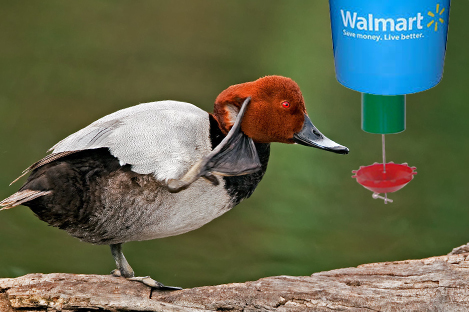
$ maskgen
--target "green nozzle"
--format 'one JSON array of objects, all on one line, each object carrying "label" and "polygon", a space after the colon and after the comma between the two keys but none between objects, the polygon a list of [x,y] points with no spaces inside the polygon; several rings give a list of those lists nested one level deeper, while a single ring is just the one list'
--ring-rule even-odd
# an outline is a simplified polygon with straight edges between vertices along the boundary
[{"label": "green nozzle", "polygon": [[388,96],[363,93],[362,96],[362,128],[365,132],[380,134],[392,134],[401,132],[405,130],[405,123],[406,118],[405,113],[406,99],[405,95]]}]

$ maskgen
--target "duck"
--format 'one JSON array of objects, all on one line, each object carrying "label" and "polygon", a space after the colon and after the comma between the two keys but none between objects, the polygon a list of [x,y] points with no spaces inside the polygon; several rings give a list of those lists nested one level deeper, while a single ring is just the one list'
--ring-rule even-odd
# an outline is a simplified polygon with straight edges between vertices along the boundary
[{"label": "duck", "polygon": [[341,154],[349,154],[349,149],[327,138],[313,124],[307,113],[303,96],[297,83],[290,78],[279,76],[266,76],[253,81],[229,86],[216,97],[212,114],[189,103],[167,100],[141,104],[120,110],[103,117],[60,141],[49,150],[50,154],[28,167],[12,184],[29,173],[27,180],[17,192],[0,202],[1,211],[21,205],[27,206],[41,220],[66,232],[84,242],[99,245],[109,245],[116,265],[112,275],[143,283],[151,287],[164,290],[173,290],[182,288],[164,285],[148,276],[136,277],[122,251],[122,245],[127,242],[149,240],[182,234],[197,229],[220,216],[251,196],[266,172],[269,159],[271,143],[299,144]]}]

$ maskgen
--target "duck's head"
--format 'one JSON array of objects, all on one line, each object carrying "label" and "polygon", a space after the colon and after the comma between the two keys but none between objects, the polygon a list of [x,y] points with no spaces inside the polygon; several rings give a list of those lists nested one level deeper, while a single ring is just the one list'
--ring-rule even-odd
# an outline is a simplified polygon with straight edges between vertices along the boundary
[{"label": "duck's head", "polygon": [[231,86],[219,94],[215,102],[213,115],[217,120],[222,131],[227,134],[235,122],[238,113],[244,101],[250,96],[251,100],[242,120],[241,130],[256,143],[268,143],[272,142],[295,143],[318,148],[341,154],[347,154],[349,149],[332,141],[323,135],[312,123],[307,114],[303,97],[299,87],[292,79],[279,76],[267,76],[254,81]]},{"label": "duck's head", "polygon": [[178,192],[188,187],[200,177],[204,177],[217,186],[219,182],[215,175],[230,176],[237,176],[253,173],[261,169],[262,165],[258,156],[256,147],[254,143],[268,143],[272,142],[295,143],[318,148],[341,154],[347,154],[349,149],[330,140],[319,132],[312,123],[307,114],[302,94],[298,86],[292,79],[279,76],[267,76],[251,82],[231,86],[225,90],[216,98],[213,116],[217,121],[220,129],[226,136],[210,153],[198,161],[181,179],[168,181],[168,188],[169,192]]}]

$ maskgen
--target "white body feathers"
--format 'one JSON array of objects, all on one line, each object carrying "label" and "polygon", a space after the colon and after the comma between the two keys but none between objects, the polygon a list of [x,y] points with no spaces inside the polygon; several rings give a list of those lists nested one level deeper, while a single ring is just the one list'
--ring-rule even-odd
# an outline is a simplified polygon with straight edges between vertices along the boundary
[{"label": "white body feathers", "polygon": [[209,117],[208,113],[193,105],[188,103],[173,101],[160,101],[142,104],[117,111],[98,120],[64,139],[51,148],[54,153],[85,150],[86,149],[109,148],[111,154],[119,160],[121,165],[130,164],[134,172],[142,174],[153,174],[157,180],[162,181],[180,178],[193,164],[211,151],[209,135]]}]

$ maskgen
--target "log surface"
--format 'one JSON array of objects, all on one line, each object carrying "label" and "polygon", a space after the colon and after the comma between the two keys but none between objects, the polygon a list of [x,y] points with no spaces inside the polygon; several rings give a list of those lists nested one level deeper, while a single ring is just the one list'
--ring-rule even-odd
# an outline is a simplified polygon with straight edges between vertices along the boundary
[{"label": "log surface", "polygon": [[301,277],[283,276],[269,277],[251,282],[201,287],[170,292],[153,290],[143,284],[111,276],[64,274],[31,274],[16,278],[0,279],[0,311],[10,312],[17,311],[205,311],[411,311],[469,311],[469,245],[456,248],[449,255],[417,260],[412,260],[366,264],[353,268],[339,269]]}]

